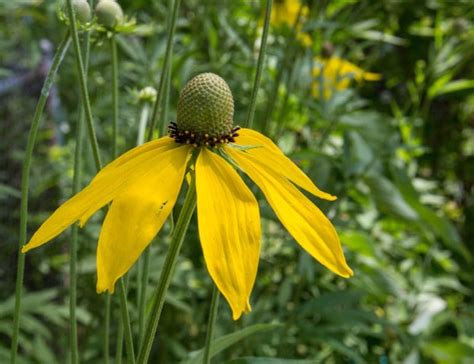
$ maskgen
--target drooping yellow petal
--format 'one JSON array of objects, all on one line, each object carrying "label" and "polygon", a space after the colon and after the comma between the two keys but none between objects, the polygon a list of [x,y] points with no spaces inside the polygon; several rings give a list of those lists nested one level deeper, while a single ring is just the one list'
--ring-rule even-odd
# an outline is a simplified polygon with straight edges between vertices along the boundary
[{"label": "drooping yellow petal", "polygon": [[155,160],[147,173],[123,190],[113,201],[105,219],[100,235],[97,251],[97,293],[107,290],[113,293],[116,280],[127,272],[161,228],[172,209],[175,203],[181,187],[191,146],[181,146],[161,153],[160,158]]},{"label": "drooping yellow petal", "polygon": [[266,161],[248,153],[227,147],[226,151],[255,183],[260,187],[277,216],[288,231],[305,250],[322,264],[334,272],[344,277],[350,277],[353,273],[346,262],[338,236],[333,226],[323,213],[292,184],[287,179],[283,178],[267,165]]},{"label": "drooping yellow petal", "polygon": [[282,152],[270,139],[254,130],[246,128],[239,130],[239,135],[236,139],[236,144],[244,146],[257,146],[246,150],[248,154],[252,155],[261,160],[265,160],[267,164],[275,169],[279,173],[300,187],[320,198],[332,201],[336,199],[336,197],[320,190],[314,184],[298,166],[282,153]]},{"label": "drooping yellow petal", "polygon": [[231,306],[234,320],[238,319],[243,312],[250,311],[249,297],[253,288],[258,266],[260,247],[260,221],[258,204],[254,196],[235,170],[222,158],[204,148],[198,158],[196,168],[196,182],[199,235],[207,268],[215,284]]},{"label": "drooping yellow petal", "polygon": [[61,205],[40,227],[32,237],[28,244],[21,249],[23,253],[42,245],[61,233],[70,225],[80,220],[82,226],[92,214],[112,200],[122,189],[135,180],[140,179],[159,158],[161,153],[165,151],[177,147],[172,138],[166,137],[143,145],[128,152],[112,162],[99,172],[87,187]]}]

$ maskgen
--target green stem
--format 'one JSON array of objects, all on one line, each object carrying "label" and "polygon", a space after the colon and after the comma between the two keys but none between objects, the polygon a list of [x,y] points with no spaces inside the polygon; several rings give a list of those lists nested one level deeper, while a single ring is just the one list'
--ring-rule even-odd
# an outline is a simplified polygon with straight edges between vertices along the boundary
[{"label": "green stem", "polygon": [[266,50],[268,34],[270,22],[272,6],[273,0],[267,0],[265,13],[264,24],[260,47],[257,64],[257,68],[252,92],[251,101],[248,112],[247,121],[247,127],[252,128],[253,126],[254,117],[256,106],[256,102],[258,91],[260,87],[261,75],[263,67]]},{"label": "green stem", "polygon": [[[70,44],[70,35],[68,31],[57,49],[52,61],[51,67],[45,79],[35,111],[28,138],[24,160],[22,170],[21,195],[20,220],[19,243],[20,249],[26,243],[27,233],[28,205],[29,181],[33,152],[42,115],[56,74]],[[18,348],[18,340],[20,324],[23,283],[24,275],[25,255],[19,252],[17,260],[17,270],[15,296],[15,301],[11,351],[11,363],[16,364]]]},{"label": "green stem", "polygon": [[164,136],[166,134],[167,130],[168,115],[169,109],[168,107],[169,103],[170,96],[171,74],[171,63],[170,63],[166,71],[165,88],[165,93],[163,102],[162,106],[161,119],[162,121],[160,130],[161,130],[160,136]]},{"label": "green stem", "polygon": [[219,300],[219,292],[216,286],[214,284],[213,290],[210,309],[209,314],[207,330],[203,358],[203,364],[210,364],[211,360],[211,352],[212,338],[216,319],[218,310]]},{"label": "green stem", "polygon": [[[70,287],[69,291],[70,329],[70,344],[71,364],[79,364],[76,309],[77,303],[77,252],[79,227],[77,225],[73,225],[71,229],[70,254]],[[74,159],[74,167],[73,177],[72,196],[74,196],[80,189],[81,172],[82,166],[81,160],[83,148],[84,120],[84,110],[81,104],[80,110],[80,114],[77,127],[76,136],[76,143]],[[89,32],[85,33],[84,46],[85,72],[87,75],[89,62],[90,44]]]},{"label": "green stem", "polygon": [[173,46],[173,41],[176,25],[176,21],[178,16],[181,0],[174,0],[172,14],[167,40],[163,70],[160,76],[158,91],[156,100],[153,109],[152,117],[150,125],[147,139],[151,140],[153,136],[153,131],[155,128],[157,121],[159,108],[164,91],[165,85],[166,70],[170,67],[171,58]]},{"label": "green stem", "polygon": [[129,315],[127,307],[127,296],[125,284],[123,279],[120,279],[119,282],[120,308],[121,310],[122,322],[124,323],[124,327],[125,341],[127,353],[128,361],[129,363],[133,364],[135,363],[135,359],[133,343],[133,337],[131,328]]},{"label": "green stem", "polygon": [[154,300],[152,311],[149,319],[143,343],[140,350],[137,363],[142,364],[147,363],[151,350],[158,325],[165,299],[166,293],[170,283],[171,279],[183,241],[196,205],[196,190],[194,176],[193,176],[186,195],[185,200],[178,219],[165,261],[163,266]]},{"label": "green stem", "polygon": [[69,20],[70,18],[70,31],[71,31],[75,54],[77,70],[79,75],[79,81],[83,105],[86,117],[90,142],[97,171],[100,171],[102,165],[100,155],[99,148],[95,131],[93,118],[88,91],[87,90],[87,83],[81,51],[77,28],[76,21],[76,17],[74,11],[73,12],[72,0],[66,0],[68,15]]},{"label": "green stem", "polygon": [[[66,4],[70,21],[70,25],[75,52],[76,64],[78,69],[81,93],[88,127],[89,139],[91,146],[97,171],[99,171],[102,166],[98,144],[95,131],[93,118],[87,87],[87,82],[80,47],[79,39],[77,30],[75,14],[72,5],[72,0],[67,0]],[[131,333],[131,330],[126,300],[121,299],[121,309],[122,313],[121,317],[123,321],[124,328],[126,334]],[[133,363],[133,341],[127,340],[127,351],[129,356],[129,360]],[[119,284],[121,290],[124,288],[122,280],[121,278]]]},{"label": "green stem", "polygon": [[140,347],[143,343],[143,340],[145,332],[145,322],[146,300],[146,294],[148,282],[149,273],[150,253],[150,247],[147,247],[143,254],[142,261],[142,268],[140,277],[139,308],[139,343]]},{"label": "green stem", "polygon": [[110,327],[111,297],[109,293],[105,293],[105,311],[104,330],[103,351],[104,351],[103,356],[104,354],[104,364],[109,364],[110,360],[110,344],[109,340],[110,334]]},{"label": "green stem", "polygon": [[141,111],[140,116],[139,126],[137,140],[137,146],[143,144],[145,136],[146,127],[148,122],[149,112],[149,106],[148,102],[145,102]]},{"label": "green stem", "polygon": [[287,68],[291,67],[293,57],[295,57],[293,47],[297,46],[296,31],[299,25],[301,18],[302,11],[304,6],[304,2],[302,2],[299,9],[298,14],[292,27],[293,31],[291,35],[287,40],[282,60],[279,63],[277,68],[278,70],[277,75],[275,80],[275,84],[272,88],[272,92],[268,100],[266,109],[262,121],[261,130],[264,134],[268,133],[269,123],[275,107],[281,83],[283,79],[283,76]]},{"label": "green stem", "polygon": [[117,364],[121,364],[122,362],[123,345],[124,327],[123,323],[120,319],[118,326],[117,338],[116,351],[116,358],[115,363]]},{"label": "green stem", "polygon": [[111,47],[112,63],[112,102],[113,106],[112,108],[113,130],[113,134],[112,153],[114,160],[117,156],[117,149],[118,127],[119,103],[119,97],[118,64],[118,59],[117,50],[116,37],[115,33],[111,35],[110,43]]}]

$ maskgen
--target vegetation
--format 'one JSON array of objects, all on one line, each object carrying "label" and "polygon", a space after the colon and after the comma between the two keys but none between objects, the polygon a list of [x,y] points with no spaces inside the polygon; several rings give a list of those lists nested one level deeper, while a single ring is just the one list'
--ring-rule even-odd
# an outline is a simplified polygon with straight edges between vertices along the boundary
[{"label": "vegetation", "polygon": [[[474,206],[474,7],[471,1],[416,1],[274,0],[258,92],[253,92],[267,1],[170,0],[166,1],[119,0],[123,15],[99,19],[79,16],[76,24],[87,73],[87,88],[100,155],[104,165],[146,138],[146,127],[156,115],[153,138],[164,135],[170,122],[175,120],[179,93],[188,80],[202,72],[215,72],[228,82],[235,100],[234,124],[246,127],[252,101],[256,101],[253,128],[269,136],[322,189],[339,197],[334,203],[311,198],[335,224],[354,277],[343,279],[323,267],[298,246],[286,232],[258,189],[251,187],[260,203],[263,236],[261,257],[256,283],[251,297],[252,311],[233,322],[230,308],[223,299],[219,304],[210,354],[215,363],[471,363],[474,359],[474,302],[473,298]],[[0,1],[0,162],[0,262],[0,363],[11,359],[19,242],[22,168],[35,108],[58,46],[69,36],[70,20],[63,2],[35,0]],[[77,235],[77,274],[70,274],[70,244],[75,233],[65,232],[49,244],[26,254],[17,363],[61,363],[71,359],[70,278],[77,278],[77,330],[79,362],[98,363],[128,361],[119,295],[96,294],[95,254],[104,213],[97,213]],[[91,145],[89,115],[84,112],[75,47],[69,42],[42,116],[29,175],[28,238],[57,207],[72,195],[75,182],[84,187],[95,176],[97,158]],[[152,363],[200,363],[203,357],[213,285],[205,267],[195,217],[191,220],[170,286],[150,359]],[[141,311],[149,315],[174,224],[185,196],[182,192],[173,216],[152,243],[150,250],[128,273],[125,281],[133,341],[137,355],[146,321]],[[74,182],[77,135],[81,135],[80,178]],[[107,312],[108,301],[111,308],[109,326]]]}]

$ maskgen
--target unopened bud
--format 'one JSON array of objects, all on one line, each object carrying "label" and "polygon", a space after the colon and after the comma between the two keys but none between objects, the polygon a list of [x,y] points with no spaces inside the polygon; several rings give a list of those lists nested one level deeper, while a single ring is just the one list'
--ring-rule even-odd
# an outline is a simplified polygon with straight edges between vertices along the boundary
[{"label": "unopened bud", "polygon": [[123,11],[120,5],[116,1],[112,0],[100,0],[95,9],[95,11],[98,21],[98,23],[108,28],[112,28],[122,22],[124,17]]}]

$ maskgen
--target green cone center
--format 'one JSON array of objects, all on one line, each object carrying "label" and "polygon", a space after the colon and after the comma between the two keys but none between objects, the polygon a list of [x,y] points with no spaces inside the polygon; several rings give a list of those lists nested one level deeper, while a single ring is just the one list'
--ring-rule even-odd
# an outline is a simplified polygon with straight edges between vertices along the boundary
[{"label": "green cone center", "polygon": [[196,76],[187,83],[180,93],[177,110],[177,118],[176,123],[170,126],[170,135],[175,138],[177,142],[185,142],[198,145],[205,144],[211,145],[231,141],[233,134],[233,125],[234,103],[231,91],[227,83],[218,75],[211,73],[204,73]]}]

